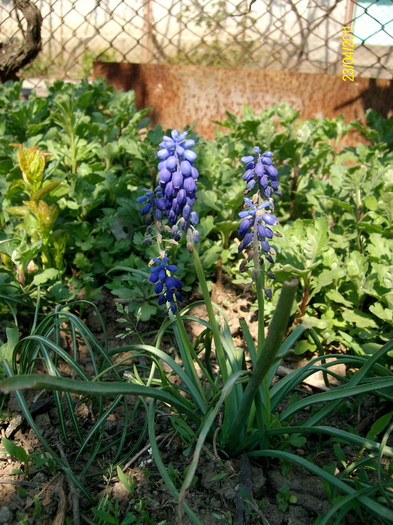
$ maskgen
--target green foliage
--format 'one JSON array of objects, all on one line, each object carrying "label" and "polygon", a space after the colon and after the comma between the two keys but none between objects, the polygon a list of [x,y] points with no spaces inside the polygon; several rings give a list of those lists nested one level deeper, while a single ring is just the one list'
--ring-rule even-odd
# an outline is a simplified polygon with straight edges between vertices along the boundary
[{"label": "green foliage", "polygon": [[8,454],[15,458],[19,461],[25,464],[25,467],[29,466],[28,465],[29,456],[26,452],[23,447],[17,445],[12,441],[6,438],[2,438],[2,445]]},{"label": "green foliage", "polygon": [[[393,216],[392,123],[369,111],[367,125],[344,123],[342,118],[300,121],[294,109],[282,103],[256,115],[247,107],[241,120],[230,113],[221,125],[228,129],[213,142],[198,140],[200,181],[198,201],[201,222],[200,258],[194,249],[193,262],[181,245],[174,247],[179,276],[188,291],[197,276],[209,320],[194,319],[204,330],[196,341],[190,341],[183,322],[193,304],[165,320],[151,343],[111,349],[98,341],[72,310],[82,304],[59,305],[40,320],[37,306],[29,336],[20,339],[15,328],[6,329],[7,340],[0,348],[8,378],[1,383],[3,393],[14,391],[25,417],[56,466],[64,471],[92,506],[95,500],[84,482],[89,467],[105,453],[113,453],[113,465],[126,460],[132,418],[138,408],[146,408],[149,439],[155,464],[177,503],[179,522],[184,510],[195,524],[201,521],[186,503],[186,493],[196,479],[195,473],[204,443],[212,443],[223,455],[236,456],[243,454],[296,463],[324,479],[333,507],[319,522],[327,523],[331,517],[340,519],[349,511],[370,513],[386,524],[393,520],[389,499],[391,486],[383,461],[393,456],[388,440],[392,430],[390,414],[384,414],[361,436],[323,424],[327,416],[353,399],[372,394],[392,402],[393,374],[386,364],[392,354],[393,261],[392,220]],[[99,81],[75,85],[55,83],[44,100],[34,95],[27,101],[20,100],[20,84],[6,84],[0,88],[2,138],[0,142],[1,248],[0,297],[18,322],[19,308],[38,295],[41,284],[46,289],[45,302],[70,300],[83,285],[88,292],[105,285],[128,306],[119,309],[122,324],[136,318],[131,330],[137,332],[137,322],[149,320],[155,312],[144,263],[155,251],[143,242],[143,226],[135,201],[139,186],[155,187],[156,147],[162,135],[161,128],[146,132],[145,110],[137,112],[132,94],[116,93]],[[275,212],[281,219],[276,268],[278,294],[266,308],[270,326],[266,337],[261,275],[257,275],[258,339],[255,343],[245,322],[241,321],[245,347],[237,349],[224,314],[211,303],[207,279],[217,264],[238,283],[246,280],[238,276],[235,235],[244,187],[237,161],[255,144],[272,151],[279,164],[283,197]],[[28,388],[53,389],[62,437],[67,444],[70,426],[80,449],[68,463],[51,447],[37,427],[21,390]],[[154,416],[165,413],[169,406],[173,425],[191,462],[183,473],[174,465],[164,466],[157,441]],[[295,453],[310,434],[330,439],[341,469],[337,476]],[[137,513],[120,518],[119,509],[103,497],[93,511],[97,523],[148,523],[143,503]],[[292,350],[300,353],[317,348],[319,355],[278,382],[274,377],[281,360]],[[294,394],[301,383],[316,372],[322,372],[327,391],[300,399]],[[121,406],[125,416],[124,428],[113,442],[104,443],[106,418]],[[94,424],[87,431],[77,414],[80,399],[71,393],[95,397],[92,407]],[[361,131],[371,144],[342,148],[341,140],[352,128]],[[77,340],[82,339],[93,366],[87,371],[81,366]],[[334,354],[326,361],[324,346],[352,348],[357,355]],[[139,507],[132,482],[119,467],[117,475]],[[294,500],[284,486],[277,498],[283,510]],[[70,352],[61,346],[60,327],[68,333],[73,346]],[[164,336],[175,343],[176,357],[161,349]],[[346,377],[335,374],[333,365],[342,364],[352,371]],[[340,444],[352,449],[355,460],[347,464]],[[140,355],[152,363],[150,367],[134,364]],[[217,365],[213,371],[210,361],[213,342]],[[293,322],[289,336],[283,341],[289,319]],[[130,415],[129,395],[137,399]],[[330,377],[338,381],[340,386],[331,389]],[[17,158],[13,144],[19,144]],[[86,452],[87,462],[79,461]]]},{"label": "green foliage", "polygon": [[107,494],[100,497],[98,504],[92,508],[92,512],[94,519],[94,523],[97,525],[107,525],[111,524],[116,525],[166,525],[166,521],[157,522],[151,515],[151,511],[148,509],[149,501],[139,498],[132,497],[128,504],[128,508],[132,509],[122,516],[119,501],[111,502]]},{"label": "green foliage", "polygon": [[[138,400],[132,408],[133,413],[144,405],[147,409],[147,424],[152,456],[163,479],[178,503],[179,518],[184,509],[196,525],[201,522],[185,501],[186,492],[197,480],[195,474],[203,446],[210,441],[225,455],[236,456],[244,452],[253,457],[277,458],[283,461],[296,463],[322,478],[328,487],[333,506],[328,516],[361,509],[379,517],[385,524],[393,517],[387,499],[391,485],[382,460],[393,457],[393,451],[387,442],[392,429],[391,414],[382,415],[370,428],[364,437],[350,429],[346,431],[322,424],[324,420],[347,400],[373,394],[392,402],[393,372],[381,364],[393,345],[393,339],[371,357],[332,355],[327,363],[324,355],[318,356],[280,380],[275,381],[275,374],[281,360],[307,331],[318,344],[316,334],[302,324],[282,343],[295,291],[294,284],[284,287],[265,341],[254,343],[243,321],[242,330],[253,368],[245,368],[244,350],[239,351],[234,345],[228,324],[210,302],[201,264],[194,252],[194,260],[208,310],[208,321],[196,319],[206,330],[206,339],[214,339],[218,366],[214,373],[209,364],[210,352],[202,339],[190,341],[183,324],[183,317],[187,320],[187,309],[165,320],[155,338],[154,345],[139,344],[108,350],[107,344],[101,345],[75,315],[60,308],[38,325],[32,334],[17,343],[13,356],[13,369],[8,363],[4,364],[8,377],[0,387],[3,392],[14,391],[24,415],[55,464],[67,473],[91,503],[93,499],[83,481],[89,468],[104,453],[116,450],[113,461],[125,461],[124,446],[129,442],[128,415],[121,436],[104,446],[104,425],[107,417],[121,405],[126,414],[130,412],[129,396],[136,396]],[[81,447],[68,465],[47,442],[36,426],[22,392],[26,388],[50,389],[54,391],[63,439],[67,442],[71,426]],[[337,476],[291,451],[303,446],[308,435],[316,435],[351,448],[356,459]],[[190,458],[190,462],[183,474],[175,465],[164,466],[157,442],[155,416],[168,412],[155,405],[162,402],[170,408],[169,414]],[[82,339],[89,352],[94,369],[87,373],[78,362],[77,346],[71,353],[62,350],[58,330],[69,322],[70,333]],[[293,395],[303,381],[317,371],[323,371],[328,391],[300,398]],[[80,396],[93,396],[94,425],[87,433],[76,413]],[[119,523],[118,509],[103,504],[93,510],[97,519]],[[160,349],[163,337],[173,331],[180,358],[175,359]],[[134,500],[136,496],[133,481],[118,467],[118,476]],[[282,510],[295,500],[284,489],[277,496]],[[341,362],[353,371],[348,377],[337,375],[331,367]],[[150,368],[136,366],[139,356],[150,357],[152,364]],[[334,449],[342,467],[344,458],[337,444]],[[378,472],[378,485],[367,472],[372,470]],[[338,387],[330,388],[329,377],[341,382]],[[48,374],[36,373],[37,365],[41,370],[44,363]],[[60,371],[72,369],[73,380]],[[89,460],[81,465],[80,456],[85,452]],[[215,430],[218,414],[222,420]]]},{"label": "green foliage", "polygon": [[[296,318],[313,327],[328,346],[342,344],[360,355],[370,355],[393,335],[392,300],[393,220],[392,119],[385,120],[371,110],[367,112],[367,124],[345,123],[343,118],[300,121],[296,110],[285,104],[277,104],[257,114],[245,106],[241,120],[228,112],[226,120],[218,123],[228,131],[220,135],[210,147],[212,152],[206,165],[221,166],[221,174],[256,143],[264,150],[272,150],[280,175],[280,186],[284,195],[277,202],[276,213],[280,219],[282,239],[276,239],[277,263],[274,270],[279,284],[291,275],[297,275],[300,281],[299,308]],[[357,147],[342,147],[343,138],[351,131],[358,130],[371,141],[370,146],[360,142]],[[248,281],[237,272],[233,262],[234,242],[228,249],[230,256],[224,260],[224,268],[240,284]],[[224,202],[230,183],[217,180],[215,198],[217,203]],[[316,348],[310,343],[302,342],[298,349],[299,353]],[[227,237],[235,231],[236,216],[232,214],[233,226]],[[275,299],[268,309],[268,314],[274,307]],[[239,188],[237,181],[232,189]]]},{"label": "green foliage", "polygon": [[[114,263],[137,264],[138,256],[130,252],[133,236],[141,227],[134,204],[135,192],[141,176],[149,172],[154,162],[155,132],[141,133],[141,129],[145,127],[147,110],[138,111],[134,106],[134,93],[121,93],[105,86],[102,79],[90,84],[84,81],[74,85],[58,81],[48,88],[48,96],[44,99],[33,94],[26,100],[21,99],[21,83],[8,83],[0,87],[0,125],[1,129],[0,148],[0,223],[4,229],[0,239],[2,265],[0,271],[6,272],[32,297],[38,285],[44,285],[47,292],[45,299],[52,301],[71,300],[83,285],[87,290],[100,287],[106,281],[105,274]],[[18,143],[18,159],[15,153],[14,143]]]},{"label": "green foliage", "polygon": [[[216,274],[216,264],[238,284],[249,283],[249,276],[238,272],[236,233],[244,185],[238,160],[255,144],[272,151],[280,172],[280,183],[283,193],[276,210],[284,237],[292,240],[288,244],[276,239],[278,288],[291,273],[299,277],[298,313],[295,318],[316,329],[326,345],[343,345],[362,355],[372,353],[390,338],[393,331],[392,307],[393,261],[392,223],[393,219],[392,122],[369,110],[366,124],[345,123],[342,117],[299,121],[299,112],[285,104],[277,104],[257,114],[245,106],[241,119],[228,113],[215,140],[207,142],[191,132],[197,143],[200,180],[197,205],[200,218],[202,263],[207,276]],[[75,85],[57,82],[48,87],[48,97],[42,98],[32,94],[28,100],[21,100],[21,83],[8,83],[0,87],[0,200],[2,204],[0,222],[4,229],[0,236],[1,272],[6,273],[23,292],[34,298],[38,284],[45,287],[45,300],[57,302],[71,300],[83,286],[87,294],[105,285],[121,301],[128,301],[129,313],[142,320],[149,320],[157,311],[151,292],[135,272],[142,266],[146,247],[143,243],[143,226],[135,200],[139,186],[154,187],[156,168],[156,149],[163,133],[159,127],[146,132],[146,110],[138,111],[134,104],[134,94],[116,92],[99,80],[91,84],[85,81]],[[23,144],[18,151],[34,152],[45,166],[33,188],[21,166],[29,157],[17,159],[13,143]],[[188,292],[195,279],[186,255],[179,249],[176,254],[180,278]],[[344,137],[355,129],[372,142],[351,147],[342,147]],[[316,347],[305,341],[298,346],[299,353]],[[49,209],[53,212],[48,225],[43,222]],[[276,301],[275,297],[266,312],[271,315]]]},{"label": "green foliage", "polygon": [[293,495],[290,494],[288,485],[283,485],[278,492],[276,496],[276,499],[278,503],[280,510],[285,512],[290,504],[295,504],[297,501],[297,497]]}]

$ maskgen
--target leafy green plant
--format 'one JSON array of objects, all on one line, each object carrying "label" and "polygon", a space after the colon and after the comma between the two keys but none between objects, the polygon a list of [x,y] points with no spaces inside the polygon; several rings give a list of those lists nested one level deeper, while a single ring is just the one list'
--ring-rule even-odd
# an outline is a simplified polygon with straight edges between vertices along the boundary
[{"label": "leafy green plant", "polygon": [[293,495],[291,495],[289,489],[288,485],[283,485],[276,495],[276,498],[279,505],[280,510],[281,510],[285,512],[290,504],[293,504],[297,502],[297,497]]},{"label": "leafy green plant", "polygon": [[[178,504],[178,516],[181,521],[184,510],[195,524],[201,521],[186,502],[187,492],[194,480],[202,449],[206,442],[212,442],[222,454],[234,457],[245,454],[251,457],[295,463],[321,478],[333,493],[344,497],[338,502],[334,498],[329,517],[350,510],[350,503],[388,524],[393,518],[389,497],[391,482],[386,476],[382,460],[393,456],[393,450],[387,443],[390,427],[379,441],[377,437],[389,424],[386,417],[363,436],[325,424],[326,418],[347,400],[366,395],[375,395],[388,402],[392,401],[393,373],[384,364],[387,355],[393,348],[393,339],[384,344],[370,357],[333,354],[327,360],[315,331],[308,325],[300,324],[285,338],[289,318],[294,312],[298,280],[285,281],[265,336],[265,294],[271,296],[270,290],[266,288],[267,264],[272,262],[271,229],[277,219],[265,209],[273,209],[267,194],[261,204],[259,192],[269,187],[262,182],[246,200],[239,231],[242,238],[241,249],[252,248],[243,266],[253,265],[252,276],[256,285],[258,336],[255,342],[245,321],[241,321],[245,348],[236,348],[225,314],[211,300],[202,262],[195,244],[199,236],[195,231],[197,217],[188,207],[196,191],[194,166],[193,141],[173,131],[172,138],[164,137],[158,156],[168,163],[160,166],[159,188],[138,200],[144,202],[143,213],[152,217],[153,226],[147,229],[152,240],[155,227],[158,256],[152,260],[149,279],[168,313],[152,344],[138,344],[110,350],[101,346],[73,314],[60,309],[44,320],[35,333],[19,342],[14,352],[12,368],[6,361],[5,368],[9,377],[0,384],[3,392],[15,391],[27,421],[36,430],[21,391],[26,388],[44,388],[54,390],[62,429],[67,429],[62,411],[62,395],[69,407],[71,422],[81,445],[77,457],[90,446],[91,451],[89,465],[102,445],[102,427],[106,415],[129,395],[137,396],[146,405],[149,442],[157,468]],[[203,299],[180,310],[181,296],[177,268],[169,259],[163,234],[171,232],[178,243],[178,229],[164,224],[163,214],[156,211],[180,213],[179,228],[184,227],[188,250],[191,254]],[[162,460],[156,435],[155,420],[158,412],[179,417],[186,425],[178,425],[179,435],[195,448],[179,491],[177,472],[176,483]],[[336,476],[293,451],[313,434],[346,445],[356,452],[358,459]],[[316,237],[300,223],[297,227],[305,238],[305,250],[300,260],[299,278],[307,278],[312,291],[311,277],[324,248],[326,220],[322,217],[315,221]],[[79,366],[75,349],[72,357],[58,346],[57,329],[65,319],[72,321],[71,335],[76,327],[87,345],[95,370],[88,374]],[[306,333],[311,337],[321,354],[276,382],[277,367]],[[93,429],[83,438],[70,392],[82,395],[98,396],[98,413]],[[328,391],[298,399],[293,395],[301,383],[316,372],[322,372]],[[271,164],[271,153],[260,154],[259,148],[254,148],[258,161],[248,156],[243,161],[255,176]],[[179,193],[184,183],[190,201],[182,199],[183,208],[176,208],[171,187],[165,189],[172,177]],[[203,327],[204,337],[191,341],[185,328],[185,320],[192,320]],[[149,356],[153,365],[146,370],[130,364],[130,351],[135,359],[140,355]],[[177,360],[161,347],[166,333],[176,341]],[[208,320],[189,316],[191,307],[205,304]],[[57,458],[58,465],[86,492],[72,470]],[[332,367],[341,363],[352,371],[346,376],[338,375]],[[378,483],[364,474],[366,468],[376,468],[379,473]],[[48,374],[34,373],[40,356],[45,364]],[[62,361],[72,370],[72,377],[62,377],[60,370]],[[265,169],[271,176],[270,184],[275,188],[276,171]],[[214,372],[210,364],[213,348],[217,365]],[[184,178],[174,174],[178,165],[182,165]],[[40,436],[45,448],[56,458],[48,444]],[[330,377],[338,381],[339,386],[331,388]],[[285,494],[281,494],[283,503],[290,501]],[[251,365],[247,367],[245,355],[249,356]]]},{"label": "leafy green plant", "polygon": [[[18,158],[22,179],[14,179],[5,198],[10,201],[14,200],[14,196],[20,191],[25,197],[20,204],[5,208],[4,213],[13,216],[19,217],[21,221],[15,228],[16,238],[10,238],[9,246],[3,242],[2,247],[7,249],[3,253],[9,256],[16,267],[18,282],[25,283],[25,275],[29,265],[33,274],[40,270],[46,270],[46,274],[60,275],[64,267],[63,258],[65,247],[64,240],[60,238],[64,232],[58,231],[54,232],[54,227],[59,211],[56,203],[48,203],[44,198],[50,199],[52,193],[59,185],[61,181],[56,179],[46,180],[44,176],[46,161],[46,153],[36,148],[27,148],[21,145],[17,145],[18,151]],[[44,274],[37,273],[36,283],[45,282]]]},{"label": "leafy green plant", "polygon": [[162,521],[158,522],[152,518],[149,511],[146,507],[148,503],[140,499],[133,499],[129,503],[133,505],[133,510],[122,517],[121,514],[119,502],[112,503],[107,495],[101,497],[98,504],[92,508],[92,512],[95,519],[94,523],[101,525],[111,524],[116,525],[129,525],[133,524],[138,525],[165,525],[167,521]]},{"label": "leafy green plant", "polygon": [[5,450],[9,455],[13,457],[24,465],[24,471],[27,476],[29,472],[29,456],[23,447],[17,445],[12,441],[4,437],[3,436],[1,443]]},{"label": "leafy green plant", "polygon": [[[147,124],[146,115],[148,110],[136,111],[133,93],[117,93],[100,80],[91,84],[85,81],[75,85],[57,81],[48,88],[48,96],[44,98],[32,94],[27,100],[21,100],[21,83],[8,83],[0,87],[1,108],[0,169],[0,199],[2,206],[0,221],[5,233],[1,234],[2,270],[11,274],[16,263],[19,272],[40,270],[37,257],[52,258],[58,255],[59,261],[42,261],[41,275],[32,275],[26,281],[26,285],[35,279],[33,287],[23,289],[26,293],[33,294],[37,285],[45,283],[47,292],[43,299],[59,301],[72,299],[81,287],[85,285],[86,291],[102,286],[106,272],[114,262],[133,263],[128,248],[131,240],[139,225],[133,218],[132,197],[139,174],[149,170],[148,154],[155,136],[154,131],[142,134],[140,130]],[[55,229],[43,222],[49,216],[48,211],[52,213],[51,222],[56,216]],[[27,173],[29,161],[36,163],[36,173]],[[19,161],[15,162],[14,142],[19,144]],[[21,274],[18,282],[26,277]]]},{"label": "leafy green plant", "polygon": [[[284,232],[292,232],[293,248],[275,240],[278,255],[277,288],[291,273],[300,278],[299,313],[295,322],[303,321],[315,329],[326,347],[344,346],[361,355],[370,354],[390,339],[392,332],[392,271],[393,247],[391,238],[393,181],[391,168],[392,142],[390,138],[392,122],[369,110],[366,123],[345,123],[342,117],[301,121],[297,110],[285,104],[277,104],[258,114],[246,106],[240,119],[228,112],[214,141],[205,141],[192,132],[188,135],[197,141],[200,193],[197,204],[200,217],[201,259],[208,280],[222,281],[225,277],[243,286],[248,278],[238,272],[236,233],[237,212],[242,202],[242,181],[237,172],[238,159],[257,141],[264,149],[272,151],[280,169],[280,184],[284,198],[276,203],[276,212]],[[43,286],[42,301],[55,302],[70,300],[83,288],[89,298],[105,286],[121,301],[129,301],[129,312],[148,321],[157,311],[152,298],[134,272],[140,268],[145,254],[154,256],[152,249],[143,244],[143,227],[137,216],[136,196],[142,179],[146,187],[154,189],[154,152],[161,139],[161,127],[146,131],[148,109],[137,111],[134,104],[134,94],[116,92],[99,80],[92,83],[85,81],[75,85],[57,81],[48,88],[48,97],[39,97],[33,92],[27,100],[21,98],[21,83],[8,83],[0,87],[0,198],[2,205],[0,225],[1,272],[18,286],[25,280],[21,293],[34,298],[38,284]],[[33,233],[39,210],[33,203],[30,208],[21,201],[24,180],[15,154],[14,143],[46,152],[45,182],[62,181],[40,200],[59,210],[47,249],[62,259],[60,266],[50,262],[40,269],[41,240],[31,242],[21,216],[9,215],[6,208],[23,208]],[[190,291],[196,278],[186,254],[175,247],[179,275],[186,291]],[[325,229],[311,263],[307,259],[314,232],[312,226],[314,220]],[[343,140],[351,130],[362,133],[371,143],[343,148]],[[298,352],[316,349],[312,343],[304,341],[297,348]],[[276,302],[276,298],[266,306],[266,313],[271,318]],[[301,231],[310,232],[303,239]]]},{"label": "leafy green plant", "polygon": [[[113,457],[114,462],[125,459],[132,454],[143,438],[144,432],[137,428],[139,436],[136,440],[135,445],[125,451],[126,441],[133,433],[132,424],[138,409],[138,403],[133,409],[129,408],[123,395],[105,398],[100,397],[90,405],[90,410],[94,417],[94,424],[88,426],[78,414],[85,401],[67,394],[55,394],[58,419],[57,424],[61,433],[64,447],[70,447],[74,442],[75,454],[72,460],[66,460],[48,441],[36,424],[23,394],[19,391],[17,398],[24,416],[38,437],[52,465],[66,473],[91,504],[94,500],[84,479],[91,465],[103,454],[107,455],[116,448]],[[129,369],[133,369],[133,365],[125,366],[122,370],[122,377],[108,354],[107,342],[100,344],[91,332],[75,314],[60,306],[34,326],[30,334],[17,343],[14,354],[14,360],[21,349],[21,359],[18,365],[20,374],[29,374],[34,368],[38,360],[42,359],[49,372],[61,377],[60,369],[62,365],[76,378],[80,377],[82,381],[89,382],[94,377],[85,371],[79,362],[81,356],[79,350],[78,341],[81,337],[92,361],[92,375],[121,380]],[[105,423],[110,415],[117,410],[122,410],[122,422],[121,429],[108,443],[105,439]],[[88,306],[95,308],[94,304],[84,301],[80,301],[69,305],[73,307]],[[72,348],[68,348],[60,334],[68,334]],[[100,312],[96,311],[98,318],[102,324],[103,332],[106,338],[106,330]],[[80,456],[86,452],[90,456],[88,461],[80,462]],[[3,361],[7,375],[11,370],[7,361]]]},{"label": "leafy green plant", "polygon": [[[373,353],[392,337],[391,294],[391,262],[393,258],[393,246],[391,240],[391,196],[393,182],[391,164],[391,119],[385,120],[370,110],[367,114],[367,124],[345,123],[342,118],[300,121],[296,111],[284,103],[271,107],[257,115],[249,108],[245,107],[241,120],[229,113],[226,120],[218,123],[230,132],[218,136],[214,166],[224,166],[236,156],[243,154],[244,148],[256,140],[266,149],[271,150],[280,165],[280,183],[283,195],[276,208],[282,227],[283,239],[291,238],[291,243],[276,239],[278,268],[276,273],[279,283],[293,274],[299,276],[302,293],[299,305],[298,319],[313,327],[329,347],[341,344],[361,355]],[[359,131],[372,141],[370,145],[360,144],[356,147],[342,147],[343,138],[352,128]],[[233,265],[233,258],[226,260],[224,268],[239,284],[245,282]],[[298,352],[316,349],[312,343],[305,341],[298,345]],[[218,195],[227,191],[227,185],[217,184],[214,188]],[[283,208],[282,203],[291,202],[290,207]],[[313,232],[313,224],[319,225],[318,230]],[[217,202],[225,200],[223,196],[217,198]]]}]

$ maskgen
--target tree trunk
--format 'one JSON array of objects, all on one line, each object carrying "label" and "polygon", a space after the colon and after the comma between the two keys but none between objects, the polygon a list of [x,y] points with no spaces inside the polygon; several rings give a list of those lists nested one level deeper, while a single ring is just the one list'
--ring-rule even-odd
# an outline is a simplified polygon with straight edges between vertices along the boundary
[{"label": "tree trunk", "polygon": [[[16,11],[19,27],[22,34],[22,40],[20,44],[11,41],[4,45],[0,45],[0,82],[5,82],[8,80],[18,80],[17,72],[22,68],[35,59],[41,49],[41,33],[42,17],[39,10],[36,5],[29,0],[14,0],[14,6]],[[26,21],[26,28],[25,30],[19,17],[19,12],[21,12]]]}]

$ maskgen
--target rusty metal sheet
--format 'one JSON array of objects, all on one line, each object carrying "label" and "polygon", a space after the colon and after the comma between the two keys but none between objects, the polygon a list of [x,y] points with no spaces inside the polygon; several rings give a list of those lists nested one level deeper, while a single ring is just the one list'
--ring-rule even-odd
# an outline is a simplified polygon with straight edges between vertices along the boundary
[{"label": "rusty metal sheet", "polygon": [[94,77],[104,77],[108,83],[119,89],[135,91],[137,108],[152,106],[151,117],[153,124],[160,124],[165,128],[179,128],[197,123],[196,131],[205,138],[212,138],[217,127],[212,121],[225,119],[225,110],[240,116],[244,105],[248,105],[257,112],[279,102],[287,102],[300,110],[300,118],[305,119],[313,117],[335,117],[342,113],[346,121],[357,119],[364,120],[366,110],[371,107],[386,117],[393,115],[393,85],[391,80],[379,79],[358,78],[353,82],[344,82],[340,76],[248,69],[173,65],[114,63],[94,63]]}]

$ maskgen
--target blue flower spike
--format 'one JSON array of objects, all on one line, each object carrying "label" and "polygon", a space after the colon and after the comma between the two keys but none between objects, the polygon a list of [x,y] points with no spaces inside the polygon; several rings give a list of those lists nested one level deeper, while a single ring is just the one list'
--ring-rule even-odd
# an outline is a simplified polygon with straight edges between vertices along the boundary
[{"label": "blue flower spike", "polygon": [[[261,153],[260,147],[254,146],[254,155],[243,156],[241,160],[246,166],[246,170],[243,176],[246,186],[245,195],[254,190],[252,198],[244,197],[244,209],[238,214],[241,219],[238,230],[238,234],[241,240],[238,248],[239,252],[246,250],[248,255],[241,263],[239,268],[241,272],[248,270],[250,262],[253,269],[252,278],[256,280],[260,266],[264,264],[264,260],[273,263],[273,256],[275,252],[270,243],[274,236],[281,236],[281,234],[271,228],[279,222],[273,213],[274,209],[273,193],[279,195],[281,192],[278,185],[278,171],[273,165],[272,152],[268,151]],[[266,287],[264,291],[267,298],[272,298],[272,291]],[[275,275],[271,272],[267,272],[267,276],[274,279]]]},{"label": "blue flower spike", "polygon": [[156,264],[151,266],[149,279],[150,283],[154,284],[154,290],[158,296],[158,304],[161,305],[168,304],[170,309],[174,314],[178,309],[178,304],[184,301],[181,292],[182,284],[180,280],[172,275],[177,271],[177,265],[168,264],[168,256],[166,255],[161,259],[157,258],[153,258],[152,262]]},{"label": "blue flower spike", "polygon": [[265,201],[258,206],[249,199],[245,197],[245,209],[240,212],[239,217],[243,219],[240,223],[238,231],[239,237],[243,239],[238,248],[239,252],[244,250],[248,245],[253,244],[253,250],[258,249],[255,245],[255,240],[259,241],[263,254],[267,255],[273,252],[269,242],[273,237],[275,233],[270,227],[277,223],[277,218],[271,213],[266,211],[266,208],[273,206],[269,201]]},{"label": "blue flower spike", "polygon": [[[187,138],[187,131],[180,133],[176,130],[172,130],[170,135],[165,135],[159,145],[160,149],[157,153],[159,160],[157,186],[154,191],[145,190],[145,194],[137,198],[137,202],[144,203],[140,213],[145,216],[148,224],[146,241],[151,245],[154,236],[150,235],[154,230],[161,258],[153,258],[150,264],[150,273],[149,280],[154,286],[154,290],[158,297],[158,305],[167,305],[167,312],[177,313],[179,304],[183,301],[181,292],[182,284],[175,274],[178,266],[170,264],[166,250],[162,250],[161,243],[166,242],[170,245],[177,244],[185,232],[187,249],[192,253],[195,243],[200,241],[200,235],[196,227],[199,221],[198,213],[193,208],[196,200],[197,182],[199,174],[194,165],[197,155],[192,149],[195,145],[195,141]],[[162,238],[164,233],[169,234],[171,238],[166,240]]]},{"label": "blue flower spike", "polygon": [[149,225],[153,216],[156,221],[162,220],[163,213],[165,209],[164,203],[161,190],[158,186],[154,191],[149,190],[145,189],[145,194],[137,198],[136,201],[139,203],[144,203],[144,204],[141,210],[141,214],[146,216],[146,221]]},{"label": "blue flower spike", "polygon": [[[172,130],[171,136],[164,136],[157,155],[160,160],[158,167],[159,170],[158,175],[159,186],[162,193],[164,212],[170,224],[174,225],[178,225],[181,230],[186,231],[190,229],[195,232],[195,226],[199,221],[197,212],[192,210],[196,200],[197,180],[199,175],[198,171],[193,164],[197,157],[196,153],[192,149],[195,145],[194,139],[186,139],[187,132],[180,133],[176,130]],[[198,239],[198,234],[194,234],[194,239]]]},{"label": "blue flower spike", "polygon": [[272,155],[272,151],[267,151],[261,154],[258,145],[254,149],[254,155],[250,155],[242,157],[241,160],[246,166],[246,170],[243,176],[243,180],[247,183],[246,192],[249,192],[256,187],[265,198],[270,198],[274,192],[274,194],[280,195],[281,193],[278,182],[278,170],[273,166]]}]

